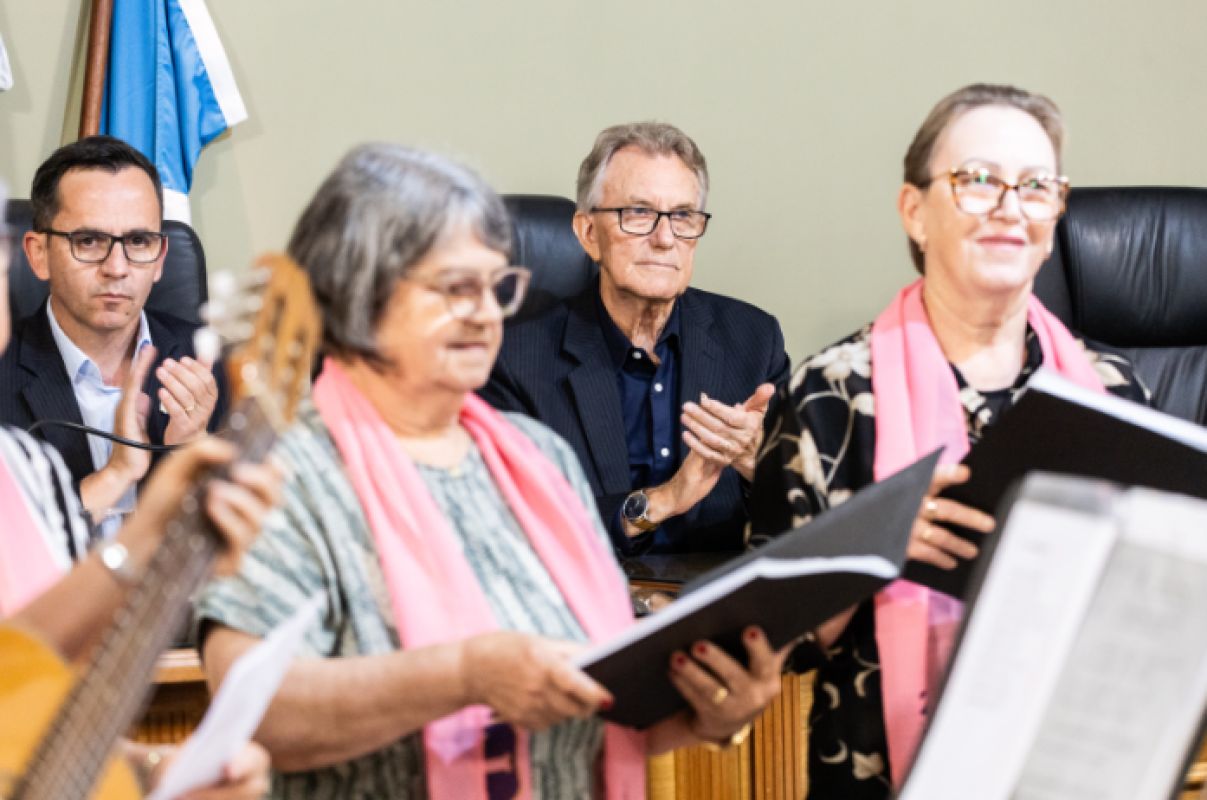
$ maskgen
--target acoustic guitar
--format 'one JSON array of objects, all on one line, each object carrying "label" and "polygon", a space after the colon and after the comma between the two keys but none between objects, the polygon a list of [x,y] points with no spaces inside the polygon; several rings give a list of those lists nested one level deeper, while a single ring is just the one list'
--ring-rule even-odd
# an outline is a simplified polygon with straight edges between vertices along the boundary
[{"label": "acoustic guitar", "polygon": [[[123,759],[115,755],[115,744],[140,716],[150,695],[157,657],[184,625],[190,599],[209,575],[221,541],[202,509],[204,478],[188,492],[137,586],[132,587],[82,674],[77,676],[55,653],[26,632],[0,626],[0,798],[7,800],[81,800],[91,797],[113,800],[141,797],[138,785]],[[306,274],[284,256],[265,256],[253,274],[261,285],[259,292],[219,300],[221,286],[216,286],[207,324],[224,340],[233,406],[221,436],[238,444],[243,461],[260,461],[266,456],[306,390],[321,326]]]}]

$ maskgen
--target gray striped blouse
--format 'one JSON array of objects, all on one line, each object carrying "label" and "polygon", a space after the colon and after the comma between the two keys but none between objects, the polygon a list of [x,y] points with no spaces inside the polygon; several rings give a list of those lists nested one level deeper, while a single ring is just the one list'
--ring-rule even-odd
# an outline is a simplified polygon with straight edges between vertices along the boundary
[{"label": "gray striped blouse", "polygon": [[[198,620],[212,620],[259,637],[266,634],[306,598],[320,591],[327,597],[321,624],[311,630],[302,656],[339,657],[388,653],[400,647],[373,538],[330,436],[313,406],[305,406],[277,450],[293,471],[284,489],[284,501],[246,557],[238,575],[210,583],[197,603]],[[494,484],[476,447],[451,471],[420,465],[420,474],[454,530],[501,627],[563,639],[584,640],[586,636]],[[330,768],[273,776],[273,798],[392,798],[411,800],[427,797],[421,736],[414,733],[378,752]],[[602,742],[602,724],[592,720],[567,722],[530,738],[534,797],[549,799],[592,797]],[[607,543],[586,478],[569,446],[545,426],[522,415],[505,415],[562,471],[585,505],[601,539]]]}]

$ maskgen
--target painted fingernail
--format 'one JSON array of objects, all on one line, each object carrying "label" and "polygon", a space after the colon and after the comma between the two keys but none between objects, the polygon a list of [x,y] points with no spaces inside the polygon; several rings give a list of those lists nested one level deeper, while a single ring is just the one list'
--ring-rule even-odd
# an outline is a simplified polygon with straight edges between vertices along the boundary
[{"label": "painted fingernail", "polygon": [[693,648],[693,652],[700,657],[706,656],[708,652],[708,646],[704,643],[697,643]]},{"label": "painted fingernail", "polygon": [[614,700],[611,698],[605,698],[600,702],[599,706],[600,710],[606,711],[611,710],[614,706]]},{"label": "painted fingernail", "polygon": [[672,664],[675,668],[680,669],[684,668],[687,664],[687,657],[680,653],[676,653],[672,658]]},{"label": "painted fingernail", "polygon": [[759,639],[759,633],[758,629],[752,627],[747,629],[744,635],[746,640],[753,643]]}]

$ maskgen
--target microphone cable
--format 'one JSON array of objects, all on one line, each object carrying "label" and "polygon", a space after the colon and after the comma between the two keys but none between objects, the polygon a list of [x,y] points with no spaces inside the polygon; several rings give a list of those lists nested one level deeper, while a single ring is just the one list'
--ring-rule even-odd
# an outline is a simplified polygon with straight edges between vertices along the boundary
[{"label": "microphone cable", "polygon": [[157,453],[170,452],[178,449],[181,445],[161,445],[139,442],[105,431],[82,424],[64,420],[39,420],[27,428],[26,432],[32,435],[40,428],[51,426],[66,428],[101,437],[125,446]]}]

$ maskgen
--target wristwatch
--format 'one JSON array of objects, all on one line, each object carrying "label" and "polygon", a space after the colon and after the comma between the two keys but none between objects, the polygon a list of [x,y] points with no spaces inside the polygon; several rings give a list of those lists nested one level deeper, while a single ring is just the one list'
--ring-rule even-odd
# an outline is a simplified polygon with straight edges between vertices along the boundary
[{"label": "wristwatch", "polygon": [[649,498],[645,491],[639,489],[626,496],[621,508],[621,512],[624,519],[642,532],[650,532],[659,526],[647,516],[649,508]]}]

